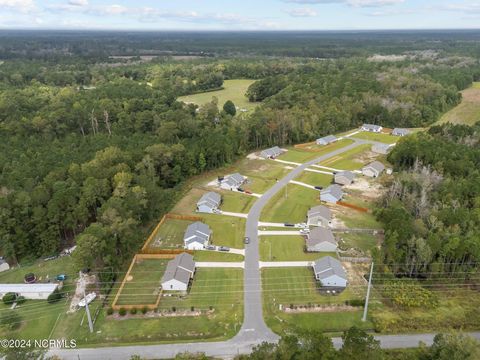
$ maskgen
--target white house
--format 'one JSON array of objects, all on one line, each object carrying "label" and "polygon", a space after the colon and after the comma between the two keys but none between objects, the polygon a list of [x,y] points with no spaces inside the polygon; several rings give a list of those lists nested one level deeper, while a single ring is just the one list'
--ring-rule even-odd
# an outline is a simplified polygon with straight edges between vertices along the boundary
[{"label": "white house", "polygon": [[366,176],[375,178],[381,175],[381,173],[385,170],[385,166],[381,163],[379,161],[375,161],[371,163],[362,168],[362,174]]},{"label": "white house", "polygon": [[229,190],[238,190],[243,184],[246,180],[246,178],[240,174],[239,173],[235,173],[235,174],[230,175],[220,180],[220,186],[222,189]]},{"label": "white house", "polygon": [[208,225],[198,221],[197,222],[190,224],[187,228],[184,235],[184,248],[191,250],[200,250],[204,249],[206,245],[208,245],[210,238],[211,234],[211,230]]},{"label": "white house", "polygon": [[273,159],[279,156],[283,153],[283,150],[281,149],[277,146],[261,151],[260,156],[266,159]]},{"label": "white house", "polygon": [[308,211],[307,216],[307,225],[312,226],[320,226],[327,227],[331,225],[332,215],[330,209],[325,206],[321,205],[313,207]]},{"label": "white house", "polygon": [[315,261],[313,265],[313,268],[316,280],[320,281],[322,287],[329,288],[334,288],[345,289],[348,282],[346,273],[340,262],[336,259],[330,256],[326,256],[322,258]]},{"label": "white house", "polygon": [[191,279],[192,279],[195,272],[195,263],[193,259],[193,256],[187,253],[181,253],[173,259],[169,261],[167,265],[166,270],[161,280],[161,286],[164,291],[182,291],[186,292],[188,288]]},{"label": "white house", "polygon": [[363,124],[361,128],[362,131],[372,132],[379,133],[383,130],[383,127],[378,125],[370,124]]},{"label": "white house", "polygon": [[42,300],[47,299],[49,295],[53,293],[57,288],[59,284],[51,283],[36,283],[32,284],[0,284],[0,298],[3,298],[4,295],[8,293],[15,293],[19,296],[23,296],[27,299],[38,300]]},{"label": "white house", "polygon": [[2,258],[0,258],[0,272],[2,272],[10,269],[10,267],[8,263]]},{"label": "white house", "polygon": [[349,171],[340,171],[342,172],[337,172],[334,177],[334,181],[336,184],[345,185],[349,185],[353,182],[355,178],[355,174],[353,172]]},{"label": "white house", "polygon": [[394,136],[398,136],[402,137],[407,135],[411,132],[407,129],[403,128],[394,128],[392,132],[393,137]]},{"label": "white house", "polygon": [[329,135],[324,137],[323,137],[316,140],[316,144],[319,145],[327,145],[332,143],[338,140],[334,135]]},{"label": "white house", "polygon": [[213,192],[210,192],[203,194],[199,201],[197,203],[197,212],[209,213],[213,213],[217,211],[219,209],[222,199],[220,194]]},{"label": "white house", "polygon": [[338,244],[334,237],[334,236],[331,230],[323,227],[314,227],[308,235],[306,241],[306,247],[308,252],[334,252],[337,250]]},{"label": "white house", "polygon": [[336,184],[333,184],[322,190],[321,189],[320,196],[320,200],[323,201],[331,203],[336,203],[342,199],[343,197],[343,192],[340,186]]},{"label": "white house", "polygon": [[372,147],[372,151],[379,154],[383,154],[385,155],[389,153],[393,148],[393,146],[387,144],[375,143]]}]

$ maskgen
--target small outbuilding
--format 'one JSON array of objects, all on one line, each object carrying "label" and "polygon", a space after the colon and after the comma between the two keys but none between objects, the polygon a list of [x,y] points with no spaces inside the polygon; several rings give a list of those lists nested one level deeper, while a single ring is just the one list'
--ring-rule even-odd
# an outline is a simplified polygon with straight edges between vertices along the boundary
[{"label": "small outbuilding", "polygon": [[197,203],[197,212],[208,213],[214,213],[218,211],[222,201],[221,195],[217,193],[213,192],[210,192],[203,194],[199,201]]},{"label": "small outbuilding", "polygon": [[306,242],[306,250],[309,252],[333,252],[337,250],[338,244],[331,230],[323,227],[316,227],[311,230],[307,237]]},{"label": "small outbuilding", "polygon": [[184,248],[191,250],[202,250],[208,245],[210,238],[212,232],[208,225],[198,221],[197,222],[190,224],[187,228],[184,235]]},{"label": "small outbuilding", "polygon": [[274,159],[279,156],[283,153],[283,150],[277,146],[261,151],[260,156],[266,159]]},{"label": "small outbuilding", "polygon": [[229,190],[237,190],[245,183],[246,179],[245,177],[238,173],[234,173],[220,180],[220,186],[222,189]]},{"label": "small outbuilding", "polygon": [[376,133],[380,133],[383,129],[383,127],[378,125],[370,124],[363,124],[361,128],[362,131],[372,132]]},{"label": "small outbuilding", "polygon": [[327,145],[337,141],[338,139],[333,135],[329,135],[324,137],[323,137],[316,140],[316,144],[319,145]]},{"label": "small outbuilding", "polygon": [[0,257],[0,272],[6,271],[10,269],[10,267],[8,263],[2,258],[4,257]]},{"label": "small outbuilding", "polygon": [[339,185],[335,184],[333,184],[324,189],[320,192],[320,200],[323,201],[331,203],[336,203],[341,200],[342,200],[343,196],[343,191]]},{"label": "small outbuilding", "polygon": [[378,161],[375,161],[371,163],[362,168],[362,174],[366,176],[375,178],[380,176],[385,169],[385,167],[382,163]]},{"label": "small outbuilding", "polygon": [[326,256],[319,259],[314,262],[313,267],[314,272],[316,281],[319,281],[322,287],[329,289],[329,288],[341,291],[347,287],[348,282],[346,273],[343,267],[340,262],[336,259],[330,256]]},{"label": "small outbuilding", "polygon": [[54,283],[37,283],[33,284],[0,284],[0,298],[3,298],[4,295],[8,293],[14,293],[27,299],[38,300],[45,300],[50,295],[57,289],[59,285]]},{"label": "small outbuilding", "polygon": [[193,256],[187,253],[181,253],[173,259],[169,261],[167,265],[166,270],[161,280],[162,289],[165,291],[181,291],[186,292],[188,288],[190,281],[193,277],[195,272],[195,263],[193,259]]},{"label": "small outbuilding", "polygon": [[311,208],[307,214],[307,226],[318,226],[327,227],[331,225],[332,214],[329,208],[323,205],[319,205]]},{"label": "small outbuilding", "polygon": [[393,148],[391,145],[379,143],[377,143],[372,146],[372,151],[379,154],[383,154],[385,155],[389,153],[392,149]]},{"label": "small outbuilding", "polygon": [[336,184],[343,185],[349,185],[353,182],[355,178],[355,174],[353,172],[349,171],[340,171],[342,172],[337,172],[334,177],[334,181]]},{"label": "small outbuilding", "polygon": [[393,137],[394,136],[398,136],[402,137],[408,135],[410,132],[410,130],[403,128],[394,128],[392,132]]}]

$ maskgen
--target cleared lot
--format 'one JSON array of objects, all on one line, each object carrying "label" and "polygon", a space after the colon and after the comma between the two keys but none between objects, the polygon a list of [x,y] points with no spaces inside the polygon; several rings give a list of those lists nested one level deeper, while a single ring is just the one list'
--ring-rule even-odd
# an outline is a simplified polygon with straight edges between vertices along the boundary
[{"label": "cleared lot", "polygon": [[303,236],[287,235],[283,236],[260,236],[260,257],[261,261],[292,261],[315,260],[327,255],[336,257],[336,253],[308,253],[304,251],[305,241]]}]

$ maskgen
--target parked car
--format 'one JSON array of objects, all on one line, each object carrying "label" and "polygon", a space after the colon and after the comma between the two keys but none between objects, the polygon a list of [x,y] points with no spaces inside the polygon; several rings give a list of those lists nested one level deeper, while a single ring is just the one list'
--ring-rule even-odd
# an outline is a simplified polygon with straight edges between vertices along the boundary
[{"label": "parked car", "polygon": [[287,227],[295,227],[295,225],[290,223],[284,223],[284,226]]},{"label": "parked car", "polygon": [[59,281],[65,281],[67,279],[67,275],[63,274],[60,274],[56,276],[56,280]]},{"label": "parked car", "polygon": [[205,248],[207,250],[216,250],[216,246],[212,245],[206,245]]},{"label": "parked car", "polygon": [[304,228],[308,228],[308,225],[305,223],[298,223],[294,225],[296,226],[295,227],[306,229]]},{"label": "parked car", "polygon": [[229,252],[230,250],[230,248],[229,247],[221,246],[217,249],[220,251]]},{"label": "parked car", "polygon": [[315,186],[314,188],[317,190],[321,190],[324,188],[321,186]]},{"label": "parked car", "polygon": [[237,191],[241,192],[245,192],[246,191],[242,188],[237,188]]},{"label": "parked car", "polygon": [[248,237],[244,237],[244,244],[249,244],[250,242],[250,238]]},{"label": "parked car", "polygon": [[310,229],[301,229],[300,232],[300,234],[304,235],[308,235],[310,233]]}]

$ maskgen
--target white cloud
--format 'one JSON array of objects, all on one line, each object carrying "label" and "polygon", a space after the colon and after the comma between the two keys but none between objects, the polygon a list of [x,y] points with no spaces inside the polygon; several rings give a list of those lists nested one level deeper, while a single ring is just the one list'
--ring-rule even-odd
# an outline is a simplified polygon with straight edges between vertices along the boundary
[{"label": "white cloud", "polygon": [[406,0],[284,0],[285,2],[301,4],[345,4],[349,6],[356,7],[378,7],[389,6],[399,4],[404,2]]},{"label": "white cloud", "polygon": [[68,3],[69,5],[76,6],[85,7],[89,5],[89,1],[87,0],[69,0]]},{"label": "white cloud", "polygon": [[35,4],[33,0],[0,0],[0,9],[4,9],[23,12],[29,12],[35,9]]},{"label": "white cloud", "polygon": [[316,11],[310,8],[294,8],[296,9],[286,10],[286,11],[290,16],[295,17],[314,17],[318,15]]},{"label": "white cloud", "polygon": [[452,11],[463,12],[468,14],[475,13],[480,13],[480,2],[464,2],[466,3],[458,4],[450,4],[439,7],[443,10]]}]

